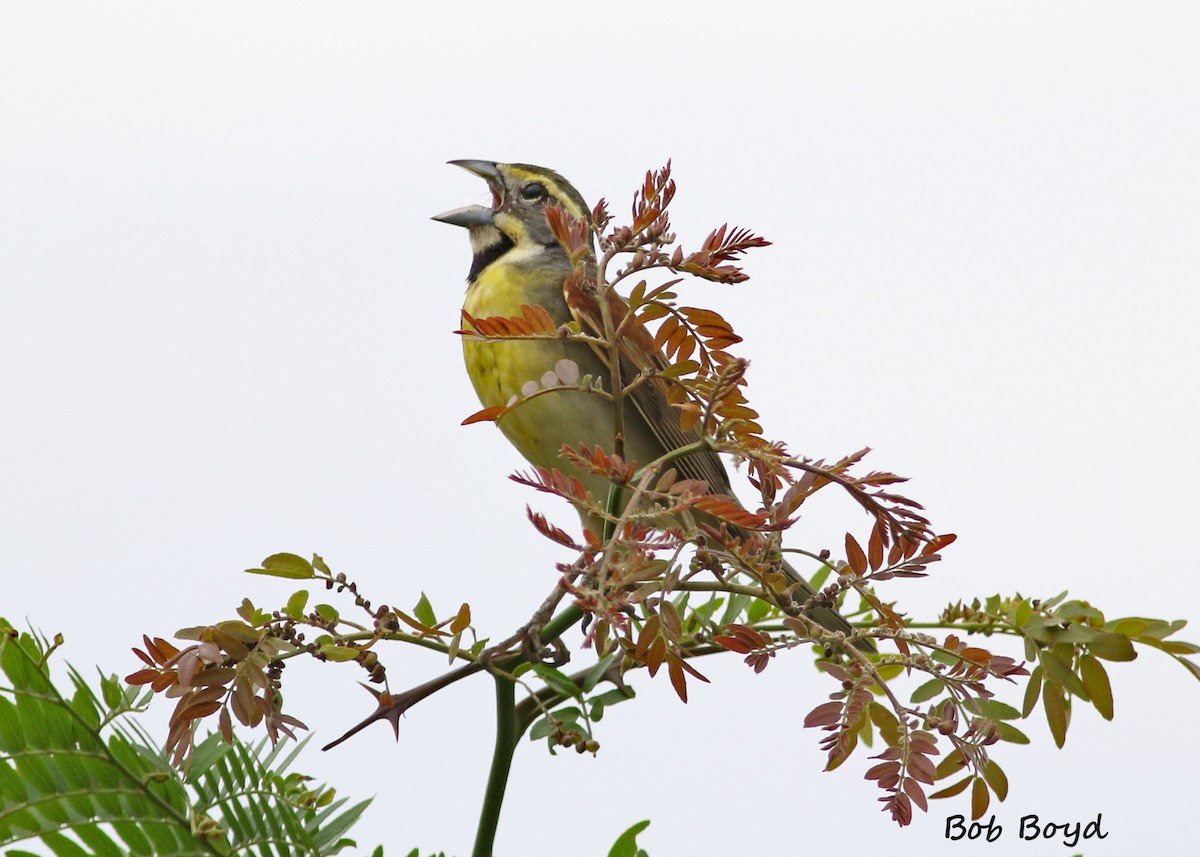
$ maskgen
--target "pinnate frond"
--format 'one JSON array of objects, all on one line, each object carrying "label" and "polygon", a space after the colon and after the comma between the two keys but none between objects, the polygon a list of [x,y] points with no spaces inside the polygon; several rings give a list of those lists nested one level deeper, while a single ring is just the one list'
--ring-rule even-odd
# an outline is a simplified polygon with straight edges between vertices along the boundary
[{"label": "pinnate frond", "polygon": [[521,305],[521,315],[508,317],[496,316],[477,318],[470,315],[466,310],[462,311],[463,328],[454,332],[459,335],[476,338],[497,339],[505,339],[539,337],[557,337],[559,332],[557,327],[544,307],[540,306]]},{"label": "pinnate frond", "polygon": [[[265,739],[251,746],[212,735],[195,746],[190,773],[185,777],[151,741],[134,718],[150,697],[138,687],[122,688],[115,676],[101,676],[99,693],[73,667],[68,670],[71,690],[61,692],[49,676],[53,647],[33,634],[19,634],[0,618],[0,667],[9,684],[0,695],[0,848],[38,840],[56,854],[239,855],[333,855],[352,843],[344,835],[369,804],[368,800],[347,807],[346,799],[288,770],[303,743],[285,752],[282,745],[269,750]],[[153,640],[151,661],[174,647]]]}]

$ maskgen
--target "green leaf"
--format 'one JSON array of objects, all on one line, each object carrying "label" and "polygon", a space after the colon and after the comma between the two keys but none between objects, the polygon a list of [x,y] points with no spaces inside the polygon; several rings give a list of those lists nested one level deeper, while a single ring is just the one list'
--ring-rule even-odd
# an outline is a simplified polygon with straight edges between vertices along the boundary
[{"label": "green leaf", "polygon": [[576,724],[582,716],[582,710],[577,706],[564,706],[557,708],[553,711],[553,715],[561,721],[568,724]]},{"label": "green leaf", "polygon": [[987,785],[983,779],[978,778],[973,781],[971,801],[972,811],[972,819],[975,820],[981,819],[987,809],[990,802],[990,796]]},{"label": "green leaf", "polygon": [[1132,661],[1137,657],[1137,653],[1129,638],[1120,633],[1110,632],[1104,632],[1096,635],[1088,644],[1088,651],[1096,657],[1112,661]]},{"label": "green leaf", "polygon": [[864,746],[872,749],[874,741],[874,728],[873,723],[870,717],[862,717],[859,723],[858,735]]},{"label": "green leaf", "polygon": [[588,698],[590,702],[598,702],[605,706],[610,706],[635,697],[636,696],[631,686],[625,689],[615,688],[599,695]]},{"label": "green leaf", "polygon": [[941,679],[935,678],[927,681],[917,688],[912,694],[911,699],[911,703],[919,703],[934,698],[944,689],[945,685]]},{"label": "green leaf", "polygon": [[967,763],[963,754],[958,748],[954,748],[940,761],[935,769],[934,780],[942,780],[963,770]]},{"label": "green leaf", "polygon": [[995,725],[1000,740],[1011,743],[1018,744],[1029,744],[1030,740],[1026,735],[1010,723],[1006,722],[998,722]]},{"label": "green leaf", "polygon": [[1021,599],[1016,605],[1013,616],[1013,624],[1018,628],[1023,629],[1029,621],[1032,615],[1032,608],[1027,599]]},{"label": "green leaf", "polygon": [[1043,677],[1043,673],[1041,667],[1036,667],[1031,673],[1029,681],[1027,685],[1022,708],[1022,717],[1028,718],[1036,705],[1038,699],[1041,692]]},{"label": "green leaf", "polygon": [[297,590],[288,600],[284,612],[289,616],[295,619],[301,619],[304,615],[304,610],[309,597],[309,592],[306,590]]},{"label": "green leaf", "polygon": [[1081,680],[1061,658],[1049,651],[1042,651],[1039,656],[1039,662],[1045,673],[1046,680],[1064,688],[1074,695],[1087,699],[1087,692]]},{"label": "green leaf", "polygon": [[1159,621],[1134,617],[1126,617],[1107,622],[1104,627],[1110,631],[1129,638],[1134,638],[1142,635],[1150,626]]},{"label": "green leaf", "polygon": [[608,853],[608,857],[638,857],[645,854],[637,845],[636,840],[638,835],[649,826],[650,820],[645,820],[633,825],[620,835]]},{"label": "green leaf", "polygon": [[338,610],[329,604],[322,603],[315,606],[315,611],[321,618],[327,622],[333,623],[338,621],[340,615]]},{"label": "green leaf", "polygon": [[1027,661],[1036,661],[1037,655],[1039,648],[1035,640],[1029,636],[1023,636],[1024,650],[1024,656]]},{"label": "green leaf", "polygon": [[1093,704],[1099,713],[1107,720],[1112,720],[1114,715],[1112,690],[1108,676],[1101,662],[1091,655],[1086,654],[1080,657],[1080,669],[1083,683]]},{"label": "green leaf", "polygon": [[1006,776],[1000,767],[993,759],[989,759],[987,763],[984,767],[983,774],[986,781],[1001,802],[1005,801],[1008,791],[1008,781]]},{"label": "green leaf", "polygon": [[414,616],[423,624],[429,627],[432,627],[437,624],[437,618],[429,600],[424,592],[422,592],[419,600],[414,608]]},{"label": "green leaf", "polygon": [[40,835],[43,843],[53,851],[55,857],[89,857],[88,852],[82,848],[79,844],[57,832],[47,832]]},{"label": "green leaf", "polygon": [[591,692],[595,687],[604,677],[619,657],[623,657],[619,653],[613,652],[598,660],[596,664],[589,670],[582,683],[581,687],[584,692]]},{"label": "green leaf", "polygon": [[1168,640],[1160,642],[1157,647],[1166,652],[1177,655],[1181,655],[1194,654],[1200,651],[1200,646],[1183,641]]},{"label": "green leaf", "polygon": [[982,714],[990,719],[998,721],[1016,719],[1022,717],[1021,712],[1011,706],[993,699],[982,701],[980,706]]},{"label": "green leaf", "polygon": [[315,577],[313,567],[309,561],[296,555],[288,553],[279,553],[270,556],[263,560],[261,568],[253,569],[246,569],[246,573],[265,575],[291,579],[310,579]]},{"label": "green leaf", "polygon": [[1103,613],[1085,602],[1072,600],[1065,603],[1055,611],[1055,615],[1074,621],[1082,619],[1091,621],[1097,624],[1103,624],[1104,620]]},{"label": "green leaf", "polygon": [[1044,609],[1051,609],[1064,599],[1067,595],[1068,591],[1064,590],[1057,595],[1049,599],[1046,599],[1042,601],[1040,606]]},{"label": "green leaf", "polygon": [[531,742],[548,736],[554,731],[555,723],[551,718],[543,717],[534,723],[529,732]]},{"label": "green leaf", "polygon": [[749,606],[753,599],[749,595],[739,594],[730,596],[726,609],[721,619],[717,624],[722,627],[734,623],[740,622],[744,612]]},{"label": "green leaf", "polygon": [[577,698],[582,697],[583,693],[580,687],[573,682],[569,677],[560,671],[541,663],[533,665],[534,672],[559,696]]},{"label": "green leaf", "polygon": [[949,798],[962,792],[973,782],[974,777],[968,776],[954,784],[929,795],[930,800]]},{"label": "green leaf", "polygon": [[101,674],[100,678],[102,697],[105,705],[112,709],[116,708],[120,706],[123,698],[121,687],[116,676],[106,676]]},{"label": "green leaf", "polygon": [[1069,716],[1065,697],[1061,687],[1048,681],[1043,685],[1043,704],[1050,729],[1056,744],[1060,749],[1064,746],[1069,720]]},{"label": "green leaf", "polygon": [[1162,640],[1187,626],[1187,620],[1176,620],[1169,622],[1162,620],[1152,620],[1147,628],[1138,637],[1149,637]]},{"label": "green leaf", "polygon": [[1094,629],[1081,625],[1073,624],[1062,625],[1064,620],[1048,619],[1042,616],[1035,615],[1030,618],[1024,630],[1026,635],[1041,643],[1046,644],[1066,643],[1071,644],[1088,643],[1096,637],[1100,632]]},{"label": "green leaf", "polygon": [[956,654],[938,649],[929,653],[929,657],[938,663],[947,666],[953,667],[960,663],[960,659]]},{"label": "green leaf", "polygon": [[832,566],[825,564],[816,571],[809,581],[810,585],[814,591],[819,592],[824,585],[829,576],[833,570]]},{"label": "green leaf", "polygon": [[1176,660],[1196,678],[1200,681],[1200,665],[1198,665],[1194,662],[1182,657],[1174,656]]},{"label": "green leaf", "polygon": [[329,644],[321,646],[319,650],[328,660],[336,662],[347,662],[355,660],[359,655],[359,650],[353,647],[341,646],[334,644]]},{"label": "green leaf", "polygon": [[[900,663],[884,663],[876,666],[876,671],[880,677],[886,681],[890,681],[905,672],[906,668],[904,664]],[[880,689],[876,687],[874,691],[882,693]]]},{"label": "green leaf", "polygon": [[747,624],[753,625],[759,623],[770,613],[773,608],[770,602],[760,599],[755,599],[749,606],[747,610]]},{"label": "green leaf", "polygon": [[702,604],[698,605],[694,608],[694,615],[705,621],[711,621],[711,616],[724,604],[724,599],[719,597],[713,596],[709,600]]},{"label": "green leaf", "polygon": [[868,707],[868,712],[870,719],[878,729],[886,744],[893,747],[899,741],[901,733],[900,725],[898,720],[890,709],[877,702],[871,702]]}]

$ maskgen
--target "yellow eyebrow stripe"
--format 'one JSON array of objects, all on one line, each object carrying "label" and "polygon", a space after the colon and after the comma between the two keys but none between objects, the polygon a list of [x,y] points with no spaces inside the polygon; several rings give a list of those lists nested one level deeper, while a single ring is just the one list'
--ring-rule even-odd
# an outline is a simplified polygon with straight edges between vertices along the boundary
[{"label": "yellow eyebrow stripe", "polygon": [[546,185],[551,197],[561,205],[574,217],[580,219],[587,219],[590,213],[575,200],[577,193],[564,191],[560,177],[548,170],[540,170],[530,169],[520,165],[511,164],[507,166],[511,176],[525,180],[534,180],[539,181]]}]

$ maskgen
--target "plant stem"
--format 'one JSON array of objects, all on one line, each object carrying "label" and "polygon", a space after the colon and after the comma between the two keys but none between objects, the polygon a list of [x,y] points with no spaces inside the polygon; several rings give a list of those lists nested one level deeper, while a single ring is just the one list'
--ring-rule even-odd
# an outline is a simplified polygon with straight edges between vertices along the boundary
[{"label": "plant stem", "polygon": [[515,686],[513,682],[499,676],[494,676],[496,699],[496,740],[472,857],[492,857],[492,850],[508,778],[516,745],[520,736],[517,721],[515,701]]},{"label": "plant stem", "polygon": [[[529,723],[520,721],[515,700],[515,682],[494,674],[496,701],[496,740],[472,857],[491,857],[492,849],[513,757],[518,742]],[[541,629],[540,639],[546,644],[557,638],[582,617],[583,611],[571,604]],[[509,668],[525,661],[524,656],[505,663]]]}]

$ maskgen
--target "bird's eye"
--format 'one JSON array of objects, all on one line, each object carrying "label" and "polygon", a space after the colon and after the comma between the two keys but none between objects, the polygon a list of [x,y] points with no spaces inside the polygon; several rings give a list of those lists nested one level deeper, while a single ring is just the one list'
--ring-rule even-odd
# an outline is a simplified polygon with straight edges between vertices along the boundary
[{"label": "bird's eye", "polygon": [[520,195],[524,200],[532,202],[544,198],[547,193],[545,186],[539,182],[532,182],[523,186],[520,191]]}]

